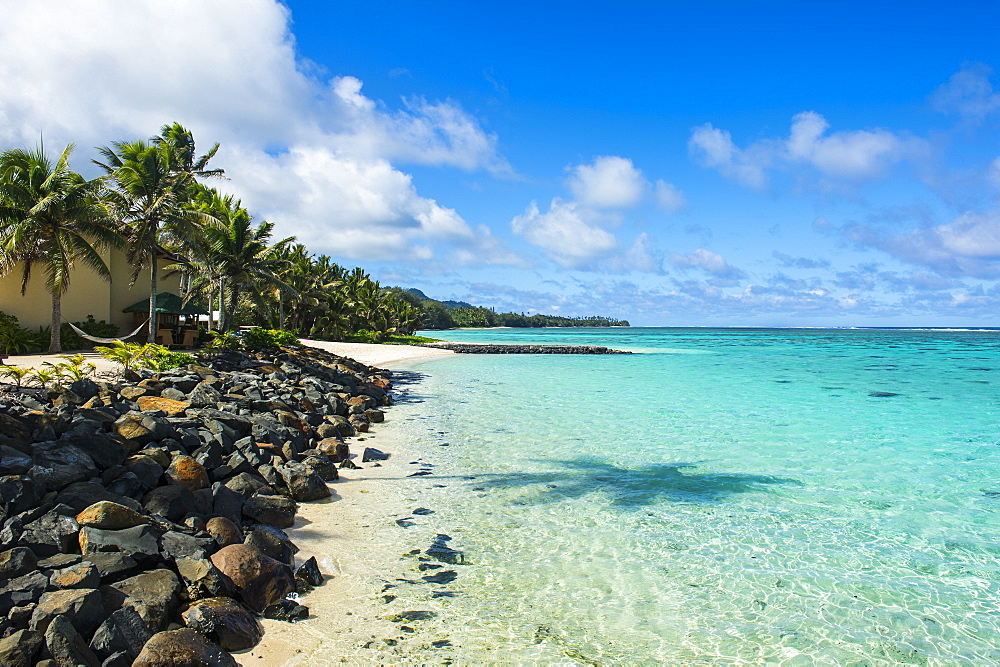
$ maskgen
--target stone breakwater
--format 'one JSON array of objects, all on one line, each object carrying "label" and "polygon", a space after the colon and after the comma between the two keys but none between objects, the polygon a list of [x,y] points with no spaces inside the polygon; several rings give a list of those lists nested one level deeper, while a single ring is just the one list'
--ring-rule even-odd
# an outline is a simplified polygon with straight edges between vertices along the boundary
[{"label": "stone breakwater", "polygon": [[607,347],[597,346],[538,345],[504,344],[477,344],[448,342],[426,344],[427,347],[450,350],[457,353],[474,354],[575,354],[590,355],[613,354],[631,354],[631,352],[612,349]]},{"label": "stone breakwater", "polygon": [[[284,348],[247,354],[227,353],[201,359],[199,363],[159,373],[132,374],[128,381],[81,380],[42,396],[14,392],[0,398],[0,665],[237,665],[229,652],[254,647],[264,635],[259,616],[292,621],[309,615],[296,599],[324,581],[314,557],[295,568],[296,547],[282,530],[293,525],[298,503],[331,496],[327,481],[338,479],[338,468],[355,468],[345,439],[384,419],[381,408],[390,404],[391,373],[311,348]],[[382,454],[366,450],[364,459]]]}]

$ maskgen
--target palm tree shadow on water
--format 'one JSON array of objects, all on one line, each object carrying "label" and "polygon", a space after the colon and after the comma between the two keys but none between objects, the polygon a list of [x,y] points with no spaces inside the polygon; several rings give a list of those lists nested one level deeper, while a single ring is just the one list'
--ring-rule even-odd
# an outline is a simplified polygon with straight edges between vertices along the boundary
[{"label": "palm tree shadow on water", "polygon": [[483,490],[511,490],[522,489],[536,492],[523,495],[513,502],[517,504],[540,504],[556,502],[568,498],[578,498],[597,491],[611,498],[611,505],[623,508],[636,508],[661,502],[690,503],[714,503],[736,494],[765,491],[772,485],[803,486],[802,482],[794,479],[765,475],[730,473],[702,473],[686,470],[708,462],[658,464],[634,468],[627,468],[590,458],[581,458],[576,460],[550,461],[545,462],[560,465],[565,469],[556,471],[479,475],[470,483]]}]

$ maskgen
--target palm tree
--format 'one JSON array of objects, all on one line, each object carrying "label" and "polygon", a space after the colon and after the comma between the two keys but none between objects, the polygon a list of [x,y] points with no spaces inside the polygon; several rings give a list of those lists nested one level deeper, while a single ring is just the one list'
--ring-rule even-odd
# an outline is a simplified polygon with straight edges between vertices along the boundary
[{"label": "palm tree", "polygon": [[98,149],[106,161],[95,161],[113,180],[112,200],[119,218],[128,224],[128,243],[127,258],[133,269],[131,280],[133,285],[141,271],[148,264],[150,271],[150,308],[148,341],[154,343],[157,329],[156,301],[158,277],[157,257],[163,245],[174,239],[182,244],[197,234],[199,227],[217,223],[212,216],[197,208],[189,205],[197,190],[195,176],[221,176],[222,170],[206,170],[207,162],[216,152],[218,145],[200,158],[194,158],[194,139],[179,123],[162,127],[162,135],[149,141],[115,142],[111,146]]},{"label": "palm tree", "polygon": [[79,261],[107,279],[111,274],[99,251],[110,246],[120,247],[122,242],[103,197],[106,189],[102,178],[87,180],[69,169],[68,159],[75,145],[69,144],[54,165],[41,148],[31,151],[20,149],[9,150],[0,154],[0,274],[6,274],[21,262],[21,291],[24,295],[34,267],[39,264],[44,272],[46,288],[52,299],[52,316],[49,353],[61,352],[61,298],[68,288],[75,263]]},{"label": "palm tree", "polygon": [[293,241],[294,237],[283,239],[274,244],[269,244],[274,224],[263,221],[254,228],[250,214],[230,195],[223,196],[217,195],[211,205],[212,215],[221,223],[216,227],[208,227],[204,231],[208,247],[208,259],[224,283],[228,298],[223,298],[220,328],[224,331],[229,330],[242,296],[249,293],[259,295],[264,293],[267,288],[275,288],[294,294],[295,290],[277,276],[283,262],[281,252],[282,248]]}]

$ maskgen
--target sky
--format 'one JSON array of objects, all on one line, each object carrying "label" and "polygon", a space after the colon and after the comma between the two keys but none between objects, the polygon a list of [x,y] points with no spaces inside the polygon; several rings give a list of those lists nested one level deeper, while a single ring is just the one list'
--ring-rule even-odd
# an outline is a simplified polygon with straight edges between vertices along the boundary
[{"label": "sky", "polygon": [[43,145],[53,154],[75,141],[73,168],[95,177],[95,147],[156,135],[164,123],[180,122],[192,131],[201,149],[222,144],[212,166],[224,168],[228,179],[210,184],[238,196],[255,218],[348,267],[361,266],[383,284],[418,288],[433,298],[462,300],[504,311],[623,318],[647,326],[1000,326],[1000,23],[1000,0],[960,2],[548,2],[185,0],[0,0],[0,149]]}]

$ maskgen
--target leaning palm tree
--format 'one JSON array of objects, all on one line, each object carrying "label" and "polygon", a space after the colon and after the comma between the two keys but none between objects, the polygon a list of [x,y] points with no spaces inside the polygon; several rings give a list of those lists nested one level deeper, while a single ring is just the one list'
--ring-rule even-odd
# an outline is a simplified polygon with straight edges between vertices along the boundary
[{"label": "leaning palm tree", "polygon": [[110,147],[99,148],[105,162],[95,161],[112,179],[112,199],[117,214],[128,225],[127,236],[128,243],[127,258],[133,269],[131,280],[133,285],[143,268],[150,266],[150,292],[148,341],[154,343],[157,329],[156,297],[158,290],[158,276],[157,257],[163,245],[172,239],[182,243],[197,233],[199,227],[216,223],[211,215],[198,208],[189,205],[196,189],[195,176],[221,175],[221,170],[208,171],[204,168],[218,146],[201,158],[194,158],[194,144],[189,132],[176,125],[163,127],[164,135],[150,141],[116,142]]},{"label": "leaning palm tree", "polygon": [[33,269],[40,265],[45,277],[45,285],[52,298],[52,314],[49,353],[61,352],[61,298],[69,287],[72,273],[77,263],[87,266],[106,279],[110,279],[110,272],[99,251],[110,246],[121,247],[122,241],[104,198],[106,191],[103,179],[87,180],[69,168],[68,160],[74,146],[69,144],[54,165],[41,148],[33,151],[19,149],[9,150],[0,154],[0,274],[7,274],[17,263],[21,265],[21,293],[25,294]]}]

